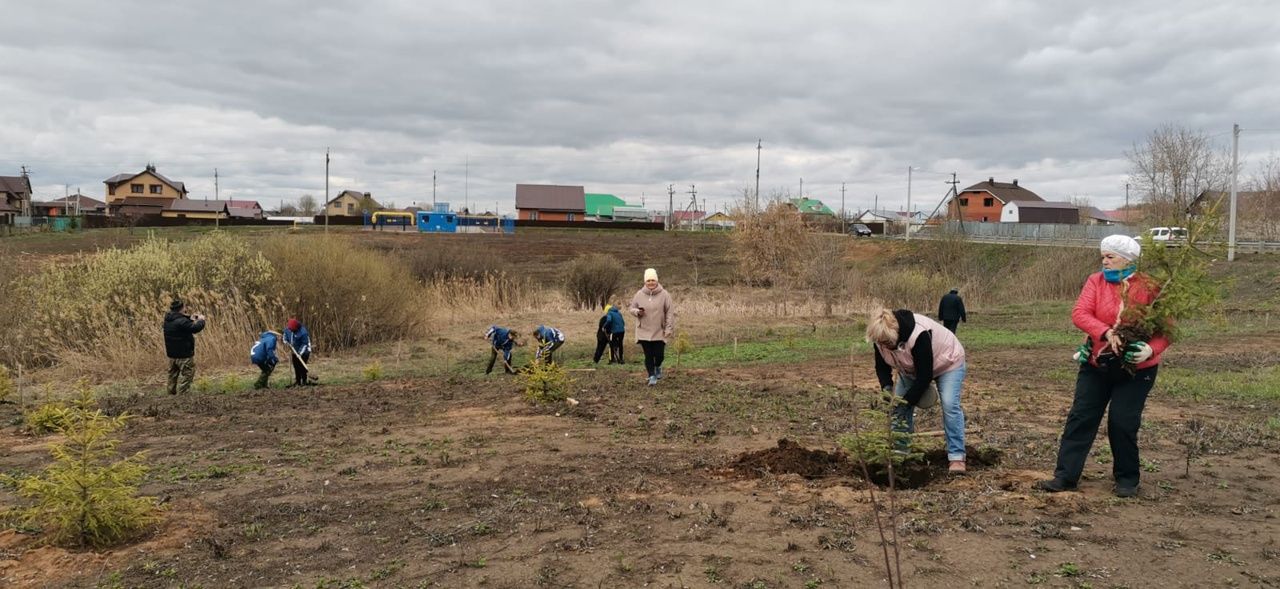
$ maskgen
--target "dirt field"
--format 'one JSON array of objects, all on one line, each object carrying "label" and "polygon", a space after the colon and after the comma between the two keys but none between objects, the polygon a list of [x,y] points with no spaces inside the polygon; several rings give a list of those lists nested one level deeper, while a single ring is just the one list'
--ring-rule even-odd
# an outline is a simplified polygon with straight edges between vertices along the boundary
[{"label": "dirt field", "polygon": [[[649,587],[816,588],[884,586],[884,564],[866,482],[832,452],[876,387],[870,355],[862,345],[850,359],[854,319],[840,317],[819,324],[781,317],[730,351],[714,322],[688,322],[697,347],[678,369],[669,354],[667,376],[658,387],[645,387],[638,346],[627,344],[628,365],[587,371],[590,342],[581,336],[566,347],[578,406],[530,404],[510,376],[483,376],[484,346],[450,335],[327,361],[333,384],[303,389],[209,391],[178,398],[155,394],[154,386],[111,391],[102,402],[107,411],[135,413],[122,451],[147,450],[152,469],[143,492],[163,499],[165,522],[139,543],[100,553],[49,548],[21,530],[0,530],[0,587]],[[964,402],[972,445],[986,463],[957,478],[943,475],[896,494],[898,543],[907,587],[1179,587],[1280,585],[1280,395],[1274,390],[1280,347],[1259,313],[1233,315],[1225,324],[1197,330],[1169,352],[1143,422],[1143,486],[1136,500],[1111,496],[1109,453],[1100,434],[1080,492],[1049,495],[1031,489],[1032,482],[1049,474],[1075,376],[1069,356],[1077,339],[1060,304],[975,313],[959,333],[970,353]],[[34,472],[47,462],[47,439],[22,434],[15,404],[0,408],[0,473]],[[337,365],[362,365],[369,355],[383,355],[392,377],[367,384],[339,378]],[[552,233],[537,240],[549,253],[581,239]],[[1208,451],[1188,458],[1190,424],[1195,422]],[[917,419],[920,430],[940,429],[936,408]],[[631,242],[602,238],[592,246],[627,251]],[[1240,387],[1223,392],[1209,385],[1236,378]],[[0,487],[4,504],[15,499],[11,489]],[[805,475],[776,472],[787,463]],[[576,314],[563,321],[591,321],[591,315]],[[749,361],[750,344],[765,352]]]}]

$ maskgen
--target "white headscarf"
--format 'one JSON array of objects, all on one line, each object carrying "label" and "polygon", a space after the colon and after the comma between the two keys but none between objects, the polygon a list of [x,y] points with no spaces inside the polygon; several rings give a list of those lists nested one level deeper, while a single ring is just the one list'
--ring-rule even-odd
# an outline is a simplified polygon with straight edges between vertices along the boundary
[{"label": "white headscarf", "polygon": [[1140,255],[1141,251],[1141,247],[1138,241],[1126,235],[1117,234],[1106,237],[1102,240],[1100,246],[1100,251],[1104,253],[1109,252],[1113,253],[1130,261],[1135,261]]}]

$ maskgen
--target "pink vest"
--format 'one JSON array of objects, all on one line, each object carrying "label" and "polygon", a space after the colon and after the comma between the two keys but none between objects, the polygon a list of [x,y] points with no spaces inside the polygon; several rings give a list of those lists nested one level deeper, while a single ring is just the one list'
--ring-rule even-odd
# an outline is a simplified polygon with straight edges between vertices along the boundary
[{"label": "pink vest", "polygon": [[916,324],[914,329],[906,342],[895,349],[876,344],[886,363],[908,376],[915,375],[914,362],[911,351],[921,334],[927,332],[931,333],[933,360],[933,374],[935,378],[957,368],[965,362],[965,350],[952,332],[928,317],[918,314],[913,314]]}]

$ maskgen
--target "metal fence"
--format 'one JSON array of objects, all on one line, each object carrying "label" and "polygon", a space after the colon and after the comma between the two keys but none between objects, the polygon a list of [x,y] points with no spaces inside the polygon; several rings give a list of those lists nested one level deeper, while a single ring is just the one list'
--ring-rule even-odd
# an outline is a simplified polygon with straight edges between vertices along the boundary
[{"label": "metal fence", "polygon": [[960,234],[970,239],[981,240],[989,238],[999,238],[1012,240],[1065,242],[1070,241],[1097,241],[1114,234],[1134,235],[1140,230],[1126,225],[1097,225],[969,222],[949,221],[941,227],[941,232]]}]

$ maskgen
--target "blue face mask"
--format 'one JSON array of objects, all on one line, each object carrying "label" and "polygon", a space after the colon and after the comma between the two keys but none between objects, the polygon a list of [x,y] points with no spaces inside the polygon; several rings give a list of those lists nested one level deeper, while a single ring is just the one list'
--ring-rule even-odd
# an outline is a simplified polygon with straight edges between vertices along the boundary
[{"label": "blue face mask", "polygon": [[1136,269],[1135,265],[1129,265],[1124,268],[1116,270],[1108,269],[1105,268],[1102,270],[1105,280],[1110,283],[1118,283],[1132,275]]}]

